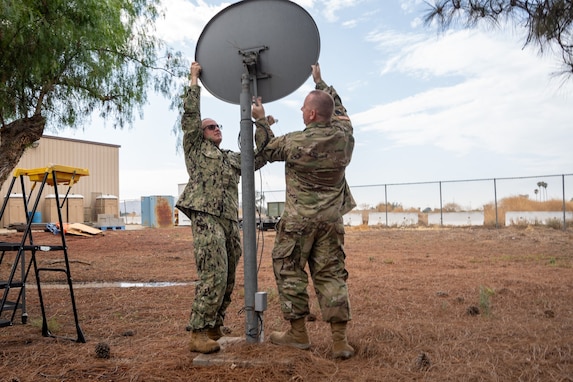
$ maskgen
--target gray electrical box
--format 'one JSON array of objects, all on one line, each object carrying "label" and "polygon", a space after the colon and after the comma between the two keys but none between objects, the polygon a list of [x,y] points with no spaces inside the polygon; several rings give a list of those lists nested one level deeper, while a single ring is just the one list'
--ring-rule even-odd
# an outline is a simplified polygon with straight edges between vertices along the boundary
[{"label": "gray electrical box", "polygon": [[267,293],[265,292],[256,292],[255,295],[255,311],[258,312],[262,312],[266,310],[267,308]]}]

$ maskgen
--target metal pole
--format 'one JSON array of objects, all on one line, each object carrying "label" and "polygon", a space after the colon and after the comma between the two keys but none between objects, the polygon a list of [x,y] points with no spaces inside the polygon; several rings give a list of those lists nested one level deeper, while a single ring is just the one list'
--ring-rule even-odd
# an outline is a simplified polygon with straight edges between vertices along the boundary
[{"label": "metal pole", "polygon": [[562,175],[562,193],[563,219],[563,230],[565,231],[567,226],[566,219],[566,206],[565,187],[565,177],[566,176]]},{"label": "metal pole", "polygon": [[243,247],[245,298],[246,326],[246,341],[252,343],[259,342],[259,338],[260,332],[257,314],[255,311],[255,295],[258,287],[257,283],[256,250],[256,227],[254,173],[254,163],[253,132],[251,114],[251,103],[250,80],[247,68],[242,76],[242,90],[240,95],[241,117],[240,129],[241,159],[242,195],[243,233]]},{"label": "metal pole", "polygon": [[387,190],[387,186],[385,183],[384,187],[385,195],[385,215],[386,227],[388,227],[388,205]]},{"label": "metal pole", "polygon": [[443,226],[443,209],[442,192],[442,183],[443,182],[439,181],[439,186],[440,204],[440,226]]},{"label": "metal pole", "polygon": [[498,217],[498,212],[497,193],[497,187],[496,180],[494,177],[493,181],[494,189],[494,198],[495,216],[495,225],[496,229],[499,228]]}]

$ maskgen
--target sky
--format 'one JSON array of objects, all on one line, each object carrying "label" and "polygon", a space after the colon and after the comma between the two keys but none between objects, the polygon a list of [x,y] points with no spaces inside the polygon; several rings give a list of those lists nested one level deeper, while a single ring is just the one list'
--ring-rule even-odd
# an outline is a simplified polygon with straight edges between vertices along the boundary
[{"label": "sky", "polygon": [[[421,22],[429,6],[422,0],[303,0],[295,2],[310,14],[317,26],[320,36],[320,64],[324,80],[336,88],[353,122],[356,143],[351,164],[345,174],[359,207],[373,206],[386,201],[409,207],[436,207],[441,203],[456,203],[472,209],[501,197],[527,194],[533,200],[537,181],[545,181],[547,198],[561,198],[563,186],[567,200],[573,199],[573,176],[541,177],[547,175],[573,174],[573,106],[573,79],[557,75],[562,68],[559,55],[549,51],[542,55],[535,46],[524,46],[526,30],[516,27],[454,29],[441,33]],[[120,145],[120,201],[154,195],[178,195],[178,186],[188,180],[182,153],[176,146],[176,138],[172,131],[178,116],[166,99],[152,94],[141,118],[136,119],[130,129],[114,130],[111,123],[94,118],[82,128],[47,133],[51,135]],[[157,23],[158,35],[192,62],[198,38],[204,27],[216,14],[235,2],[175,0],[162,0],[166,16]],[[301,105],[314,84],[310,78],[290,95],[264,105],[266,111],[280,120],[273,128],[276,136],[303,129]],[[220,100],[202,88],[202,116],[216,119],[224,127],[221,148],[239,151],[240,107]],[[284,163],[271,163],[255,173],[255,189],[264,193],[267,201],[284,201]],[[513,178],[495,183],[496,178]],[[475,180],[461,183],[457,180]]]}]

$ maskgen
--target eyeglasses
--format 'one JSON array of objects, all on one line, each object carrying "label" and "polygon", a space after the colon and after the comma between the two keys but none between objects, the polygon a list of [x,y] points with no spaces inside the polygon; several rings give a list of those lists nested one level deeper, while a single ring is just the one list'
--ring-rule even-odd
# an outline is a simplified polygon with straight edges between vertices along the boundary
[{"label": "eyeglasses", "polygon": [[212,124],[214,125],[209,125],[205,126],[204,130],[205,129],[213,131],[218,128],[220,130],[222,130],[222,125],[218,124]]}]

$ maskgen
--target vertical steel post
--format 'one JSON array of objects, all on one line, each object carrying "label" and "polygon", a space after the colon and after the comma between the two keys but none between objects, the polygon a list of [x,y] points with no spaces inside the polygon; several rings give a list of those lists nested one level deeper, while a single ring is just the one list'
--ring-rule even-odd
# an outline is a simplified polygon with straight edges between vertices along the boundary
[{"label": "vertical steel post", "polygon": [[565,177],[566,176],[562,175],[562,198],[563,222],[563,230],[565,231],[567,226],[566,215],[566,206],[565,187]]},{"label": "vertical steel post", "polygon": [[498,215],[498,209],[497,190],[497,183],[495,177],[493,180],[494,189],[494,193],[495,219],[495,227],[498,228],[499,228]]},{"label": "vertical steel post", "polygon": [[442,187],[442,181],[439,181],[439,186],[440,204],[440,226],[443,226],[443,212]]},{"label": "vertical steel post", "polygon": [[388,227],[388,206],[387,189],[387,184],[384,185],[385,201],[385,215],[386,227]]},{"label": "vertical steel post", "polygon": [[251,103],[250,80],[248,71],[246,68],[241,80],[242,88],[240,96],[241,118],[240,128],[242,200],[242,210],[243,220],[242,224],[243,238],[243,248],[245,296],[246,328],[246,341],[252,343],[259,342],[260,333],[255,305],[255,293],[257,292],[256,241],[255,189],[254,184],[254,161],[253,132],[251,114]]}]

